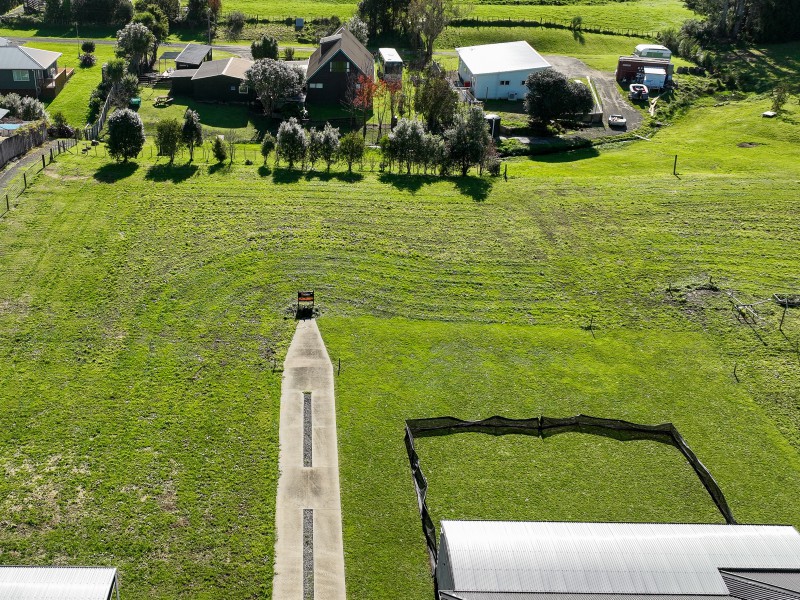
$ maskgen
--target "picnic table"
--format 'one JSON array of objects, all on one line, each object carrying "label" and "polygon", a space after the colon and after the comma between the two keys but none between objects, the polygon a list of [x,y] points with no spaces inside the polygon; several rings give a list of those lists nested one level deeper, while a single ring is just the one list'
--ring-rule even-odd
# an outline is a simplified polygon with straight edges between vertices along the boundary
[{"label": "picnic table", "polygon": [[154,105],[157,106],[168,106],[173,100],[174,99],[168,96],[158,96],[155,98]]}]

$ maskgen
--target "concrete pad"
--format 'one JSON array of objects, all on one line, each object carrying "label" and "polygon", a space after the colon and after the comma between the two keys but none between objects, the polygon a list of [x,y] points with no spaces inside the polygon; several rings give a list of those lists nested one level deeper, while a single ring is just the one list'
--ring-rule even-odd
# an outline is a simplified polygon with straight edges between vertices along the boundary
[{"label": "concrete pad", "polygon": [[[345,600],[344,562],[336,428],[333,368],[315,320],[299,321],[285,361],[282,386],[279,437],[280,444],[279,461],[280,475],[278,484],[276,517],[275,575],[273,585],[273,600],[303,600],[303,509],[313,509],[313,528],[314,600]],[[311,392],[312,416],[312,467],[303,467],[304,392]]]}]

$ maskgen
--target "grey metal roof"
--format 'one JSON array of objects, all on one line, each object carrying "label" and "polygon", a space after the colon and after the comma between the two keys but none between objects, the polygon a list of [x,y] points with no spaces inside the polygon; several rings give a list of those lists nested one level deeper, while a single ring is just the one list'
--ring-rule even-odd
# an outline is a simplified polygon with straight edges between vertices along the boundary
[{"label": "grey metal roof", "polygon": [[0,108],[0,120],[1,120],[6,117],[9,113],[10,112],[8,109]]},{"label": "grey metal roof", "polygon": [[180,54],[175,58],[176,62],[198,65],[203,62],[211,49],[211,46],[207,45],[192,44],[188,44]]},{"label": "grey metal roof", "polygon": [[439,564],[442,573],[438,575],[441,588],[458,591],[686,595],[728,595],[729,591],[718,569],[800,569],[800,534],[790,526],[752,525],[610,523],[500,522],[482,521],[442,521]]},{"label": "grey metal roof", "polygon": [[169,72],[169,79],[187,78],[192,79],[199,69],[180,69]]},{"label": "grey metal roof", "polygon": [[245,59],[232,57],[230,58],[222,59],[204,62],[196,71],[195,75],[191,78],[194,80],[219,76],[227,76],[242,80],[246,80],[246,73],[255,62]]},{"label": "grey metal roof", "polygon": [[117,574],[116,568],[96,567],[41,567],[19,566],[0,566],[0,600],[109,600]]},{"label": "grey metal roof", "polygon": [[158,60],[173,60],[177,58],[181,53],[182,52],[176,51],[164,51],[158,58]]},{"label": "grey metal roof", "polygon": [[21,46],[10,45],[6,46],[0,46],[0,69],[45,69],[49,67],[61,57],[62,53]]},{"label": "grey metal roof", "polygon": [[728,574],[745,579],[770,586],[776,587],[800,594],[800,571],[763,571],[741,570],[731,571],[723,570],[723,575]]},{"label": "grey metal roof", "polygon": [[[340,51],[345,54],[361,73],[370,78],[374,78],[374,58],[367,48],[348,30],[342,27],[333,35],[321,39],[320,44],[314,51],[309,59],[307,71],[307,76],[309,80]],[[324,55],[322,48],[326,48]]]}]

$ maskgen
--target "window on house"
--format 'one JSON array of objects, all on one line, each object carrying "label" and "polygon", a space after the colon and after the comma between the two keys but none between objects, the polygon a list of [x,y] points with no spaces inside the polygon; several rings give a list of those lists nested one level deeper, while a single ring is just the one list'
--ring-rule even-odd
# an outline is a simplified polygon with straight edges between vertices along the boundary
[{"label": "window on house", "polygon": [[231,92],[235,92],[237,90],[237,86],[235,85],[230,85],[230,88],[229,88]]},{"label": "window on house", "polygon": [[510,81],[508,80],[500,80],[500,85],[503,86],[508,86],[510,85]]},{"label": "window on house", "polygon": [[328,64],[330,64],[330,72],[337,73],[349,73],[350,65],[349,61],[332,61]]},{"label": "window on house", "polygon": [[521,80],[521,85],[524,86],[526,85],[526,81],[524,79],[522,82]]},{"label": "window on house", "polygon": [[17,82],[25,82],[30,81],[30,72],[27,70],[21,70],[13,69],[13,80]]},{"label": "window on house", "polygon": [[238,90],[239,94],[243,94],[244,95],[249,93],[249,87],[246,83],[242,83],[241,85],[240,83]]},{"label": "window on house", "polygon": [[323,83],[309,83],[309,88],[312,89],[322,89],[323,87]]}]

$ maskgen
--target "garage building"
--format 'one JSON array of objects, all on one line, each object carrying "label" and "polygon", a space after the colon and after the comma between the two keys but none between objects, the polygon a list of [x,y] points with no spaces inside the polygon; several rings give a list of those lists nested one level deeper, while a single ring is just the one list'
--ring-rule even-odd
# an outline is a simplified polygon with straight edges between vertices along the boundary
[{"label": "garage building", "polygon": [[437,591],[439,600],[732,600],[792,600],[800,598],[800,535],[793,527],[768,525],[526,522],[468,521],[442,521],[436,573]]},{"label": "garage building", "polygon": [[523,98],[527,90],[525,83],[529,75],[553,67],[525,41],[512,42],[456,48],[459,59],[458,75],[462,85],[471,89],[474,97],[481,100],[494,99],[515,100]]}]

